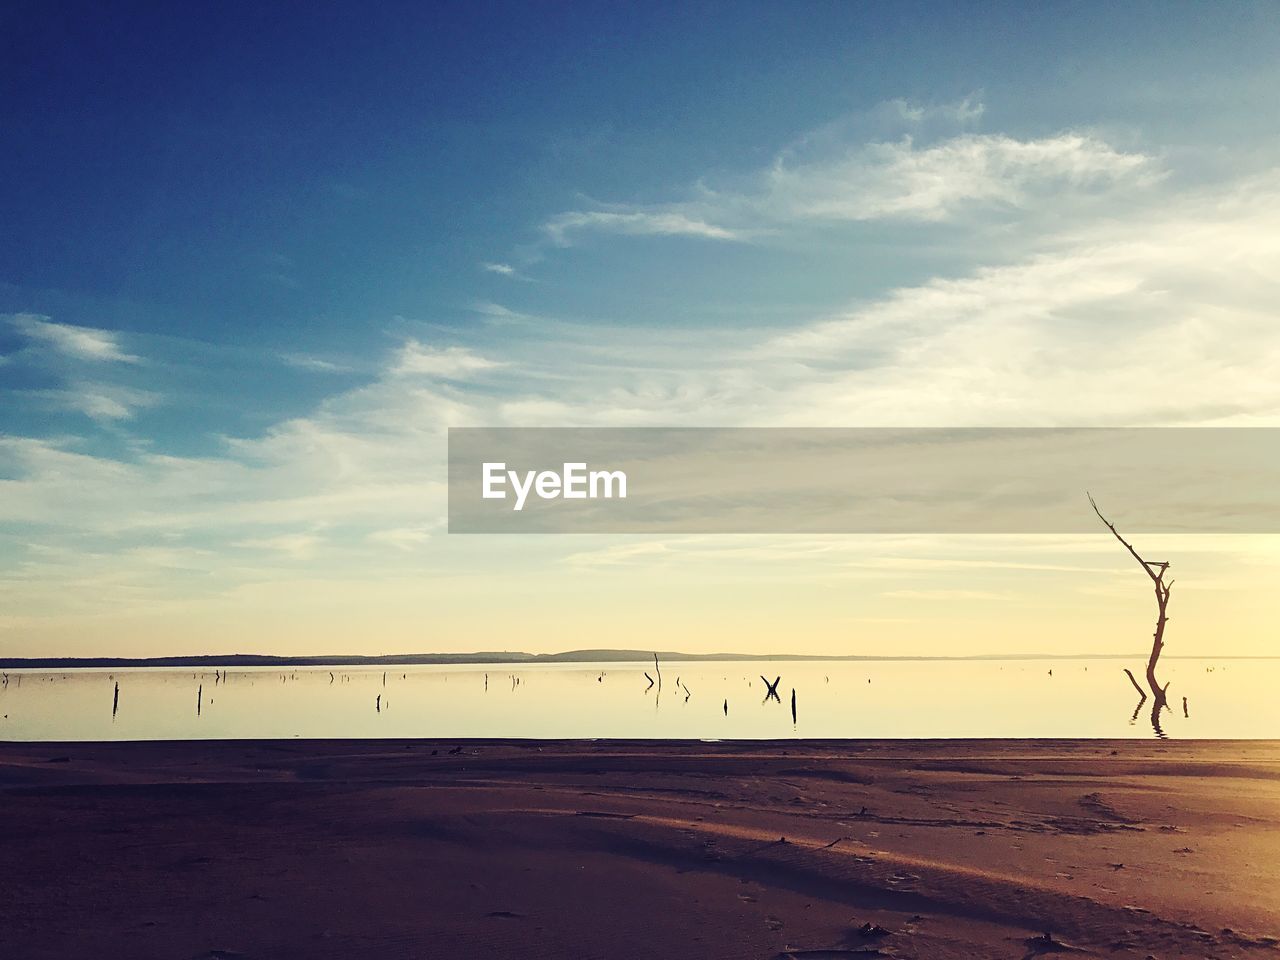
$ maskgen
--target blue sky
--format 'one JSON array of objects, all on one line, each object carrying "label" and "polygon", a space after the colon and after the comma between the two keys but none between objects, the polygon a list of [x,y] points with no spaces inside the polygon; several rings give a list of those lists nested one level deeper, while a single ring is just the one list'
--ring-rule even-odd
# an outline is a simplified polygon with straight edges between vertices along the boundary
[{"label": "blue sky", "polygon": [[[1280,152],[1273,120],[1280,10],[1275,4],[733,4],[217,5],[10,5],[0,17],[0,534],[0,652],[141,652],[231,645],[360,650],[493,647],[507,622],[467,604],[502,585],[504,603],[534,625],[526,647],[563,648],[634,603],[637,583],[690,623],[716,619],[763,583],[797,583],[718,638],[775,650],[771,630],[803,602],[817,649],[836,649],[852,623],[894,648],[924,643],[919,599],[938,601],[931,618],[967,617],[976,644],[1026,648],[1005,612],[1046,602],[1039,580],[989,572],[1075,566],[1080,545],[761,541],[725,566],[725,543],[537,540],[495,550],[442,533],[443,430],[465,424],[987,425],[1272,423],[1277,416],[1276,237],[1280,235]],[[1258,539],[1224,546],[1196,540],[1208,580],[1266,568]],[[1102,550],[1077,585],[1125,630],[1126,583],[1110,598],[1113,559]],[[601,577],[599,619],[574,591],[588,567]],[[656,623],[640,618],[626,637],[640,646]]]}]

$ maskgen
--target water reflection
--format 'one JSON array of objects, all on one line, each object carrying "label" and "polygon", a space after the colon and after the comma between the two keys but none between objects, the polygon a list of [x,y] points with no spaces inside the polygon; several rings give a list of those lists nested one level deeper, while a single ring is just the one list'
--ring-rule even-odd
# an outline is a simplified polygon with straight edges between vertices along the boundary
[{"label": "water reflection", "polygon": [[782,676],[778,676],[771,684],[762,674],[760,678],[767,688],[765,697],[762,703],[767,703],[770,699],[781,703],[777,690],[778,685]]},{"label": "water reflection", "polygon": [[1168,735],[1163,728],[1160,721],[1161,712],[1168,707],[1166,698],[1162,696],[1154,699],[1151,716],[1151,726],[1156,737],[1160,739],[1168,739]]},{"label": "water reflection", "polygon": [[[1150,724],[1155,737],[1161,739],[1168,739],[1169,735],[1164,729],[1161,722],[1161,714],[1166,709],[1173,710],[1169,707],[1167,698],[1168,682],[1162,687],[1155,684],[1150,717]],[[1139,685],[1131,671],[1126,668],[1124,672],[1139,694],[1140,698],[1129,721],[1130,726],[1135,724],[1138,716],[1148,699],[1146,691]],[[1187,698],[1183,696],[1183,712],[1184,718],[1189,719],[1189,713],[1187,707]]]},{"label": "water reflection", "polygon": [[1146,695],[1140,691],[1141,697],[1134,709],[1133,713],[1129,721],[1129,725],[1134,725],[1147,699]]},{"label": "water reflection", "polygon": [[[1254,660],[1236,671],[1203,661],[1162,661],[1162,671],[1199,701],[1196,718],[1190,716],[1188,695],[1181,711],[1137,687],[1140,699],[1127,719],[1115,709],[1118,664],[1114,661],[1059,661],[1052,668],[1035,661],[937,662],[681,662],[673,685],[666,669],[647,663],[522,665],[518,673],[503,665],[413,667],[397,676],[380,668],[251,669],[199,672],[172,670],[13,672],[0,678],[0,739],[102,739],[356,737],[712,738],[717,739],[955,737],[1280,737],[1280,707],[1270,692],[1280,678],[1280,660]],[[781,697],[784,676],[793,695],[788,709]],[[766,695],[757,703],[754,679],[761,679]],[[807,706],[802,723],[797,704],[803,696]],[[618,696],[624,690],[642,691],[644,696]],[[1137,722],[1146,707],[1149,724]],[[203,698],[205,685],[218,693]]]}]

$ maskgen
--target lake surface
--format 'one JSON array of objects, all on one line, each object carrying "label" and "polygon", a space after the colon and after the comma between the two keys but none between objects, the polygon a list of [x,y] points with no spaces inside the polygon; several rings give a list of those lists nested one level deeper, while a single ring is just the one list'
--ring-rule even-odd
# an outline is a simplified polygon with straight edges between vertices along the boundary
[{"label": "lake surface", "polygon": [[[1155,737],[1150,697],[1143,706],[1121,669],[1126,665],[1140,675],[1142,664],[1116,660],[1004,661],[673,662],[663,665],[661,691],[644,677],[655,672],[650,663],[401,666],[388,669],[361,667],[255,668],[227,669],[224,679],[213,671],[172,668],[7,672],[0,683],[0,740],[105,740],[315,738],[577,738],[711,739],[1017,737],[1050,738]],[[1160,734],[1172,738],[1280,739],[1280,660],[1165,659],[1159,679],[1169,682],[1169,707],[1157,718]],[[779,700],[768,699],[760,674],[778,682]],[[796,721],[791,716],[792,690],[796,696]]]}]

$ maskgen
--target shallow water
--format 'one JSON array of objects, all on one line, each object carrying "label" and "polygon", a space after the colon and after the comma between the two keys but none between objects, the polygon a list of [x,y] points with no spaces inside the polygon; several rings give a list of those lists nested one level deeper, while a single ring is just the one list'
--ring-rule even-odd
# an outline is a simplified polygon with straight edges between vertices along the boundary
[{"label": "shallow water", "polygon": [[[1143,667],[1118,660],[1007,661],[672,662],[663,666],[661,691],[645,679],[653,663],[401,666],[384,670],[369,667],[229,668],[223,681],[211,670],[152,668],[130,670],[10,671],[0,687],[0,740],[87,740],[432,737],[615,738],[678,739],[1037,737],[1041,738],[1154,737],[1150,697],[1143,706],[1121,669]],[[1161,663],[1160,680],[1169,682],[1169,707],[1158,717],[1159,733],[1172,738],[1280,739],[1280,660],[1169,659]],[[780,678],[777,700],[766,700],[761,675]],[[791,716],[792,690],[796,697],[796,721]]]}]

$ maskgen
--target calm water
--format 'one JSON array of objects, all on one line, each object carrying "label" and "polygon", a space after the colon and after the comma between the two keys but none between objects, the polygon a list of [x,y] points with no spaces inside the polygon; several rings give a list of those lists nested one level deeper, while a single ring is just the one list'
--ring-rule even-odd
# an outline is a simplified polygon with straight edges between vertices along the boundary
[{"label": "calm water", "polygon": [[[1152,737],[1151,700],[1135,713],[1138,697],[1121,671],[1125,661],[977,661],[973,662],[718,662],[666,664],[661,694],[643,677],[653,663],[426,666],[379,668],[232,669],[219,681],[212,670],[166,669],[9,672],[0,689],[0,740],[81,740],[393,737],[656,738],[751,739],[780,738],[1045,737]],[[1170,682],[1170,708],[1159,717],[1161,732],[1171,738],[1280,738],[1280,660],[1169,660],[1162,664],[1161,679]],[[760,674],[780,677],[778,701],[767,700]],[[797,721],[791,722],[791,690],[797,698]],[[113,716],[116,683],[120,696]]]}]

